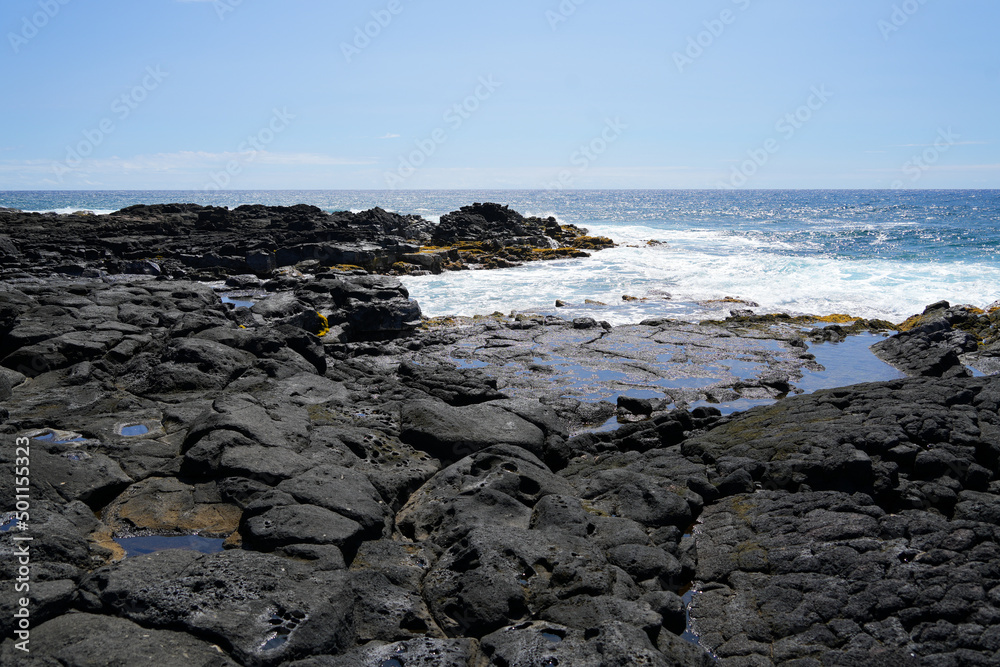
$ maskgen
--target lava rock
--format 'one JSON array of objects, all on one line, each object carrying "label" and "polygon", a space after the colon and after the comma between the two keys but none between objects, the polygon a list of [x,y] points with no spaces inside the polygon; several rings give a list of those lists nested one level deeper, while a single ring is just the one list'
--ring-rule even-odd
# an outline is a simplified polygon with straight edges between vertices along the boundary
[{"label": "lava rock", "polygon": [[536,454],[540,453],[545,440],[544,434],[537,426],[506,410],[487,404],[456,407],[439,401],[419,400],[403,404],[400,436],[403,441],[443,461],[452,462],[486,447],[496,444],[509,444],[524,448]]},{"label": "lava rock", "polygon": [[239,665],[217,645],[174,630],[152,630],[125,619],[109,616],[79,613],[63,615],[32,628],[28,654],[18,650],[10,638],[0,646],[0,660],[9,665],[44,666],[59,664],[68,667],[82,667],[95,664],[122,665],[157,664],[166,667],[226,667]]}]

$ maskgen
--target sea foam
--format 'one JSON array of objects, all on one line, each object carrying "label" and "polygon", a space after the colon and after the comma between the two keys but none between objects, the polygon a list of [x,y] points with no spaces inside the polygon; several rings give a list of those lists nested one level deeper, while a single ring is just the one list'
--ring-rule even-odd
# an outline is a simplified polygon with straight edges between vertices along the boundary
[{"label": "sea foam", "polygon": [[[821,314],[840,313],[899,321],[923,310],[925,305],[943,299],[983,306],[996,300],[1000,268],[980,262],[928,262],[870,259],[851,259],[801,251],[809,249],[783,240],[699,229],[677,231],[631,225],[591,225],[590,233],[610,236],[620,244],[615,248],[593,253],[590,258],[533,263],[503,271],[472,271],[403,278],[406,285],[427,316],[484,314],[517,311],[557,312],[567,316],[586,315],[618,324],[654,317],[668,317],[693,321],[724,315],[741,304],[705,303],[735,296],[759,304],[751,309],[759,313]],[[572,304],[572,308],[553,310],[556,299]],[[647,300],[623,302],[623,295]],[[655,239],[660,245],[646,244]]]}]

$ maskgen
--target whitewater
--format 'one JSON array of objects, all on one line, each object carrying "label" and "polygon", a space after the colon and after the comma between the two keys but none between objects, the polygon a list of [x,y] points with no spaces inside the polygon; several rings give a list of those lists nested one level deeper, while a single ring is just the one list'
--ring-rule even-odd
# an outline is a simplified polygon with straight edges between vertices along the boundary
[{"label": "whitewater", "polygon": [[[694,321],[728,315],[730,310],[748,308],[758,313],[821,314],[837,313],[899,321],[940,300],[988,307],[1000,298],[1000,190],[927,191],[670,191],[515,191],[234,191],[0,192],[0,205],[24,210],[69,212],[86,208],[99,215],[135,204],[183,202],[234,207],[243,204],[291,205],[305,202],[329,211],[362,210],[376,206],[437,221],[442,215],[474,202],[492,201],[507,205],[525,215],[552,216],[614,240],[618,246],[581,259],[540,262],[498,271],[466,271],[402,279],[427,316],[538,312],[571,317],[588,316],[618,324],[663,317]],[[740,298],[745,304],[719,300]],[[556,299],[569,305],[557,309]]]}]

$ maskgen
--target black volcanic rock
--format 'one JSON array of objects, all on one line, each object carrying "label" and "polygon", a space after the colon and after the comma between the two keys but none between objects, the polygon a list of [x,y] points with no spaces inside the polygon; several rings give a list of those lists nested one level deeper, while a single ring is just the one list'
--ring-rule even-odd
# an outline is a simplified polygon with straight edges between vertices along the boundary
[{"label": "black volcanic rock", "polygon": [[[0,467],[16,471],[24,437],[30,449],[30,472],[0,475],[0,553],[14,555],[21,536],[31,536],[31,655],[25,664],[145,663],[227,665],[654,665],[995,664],[1000,650],[1000,379],[961,377],[962,362],[982,362],[1000,343],[1000,314],[935,303],[892,342],[895,363],[938,375],[819,391],[724,417],[716,408],[681,409],[725,390],[742,397],[783,395],[793,388],[805,343],[798,328],[755,347],[720,325],[645,324],[614,328],[550,317],[494,318],[439,327],[421,316],[399,279],[366,271],[444,270],[535,257],[550,245],[601,245],[549,220],[538,221],[493,204],[477,204],[445,217],[441,226],[384,211],[327,214],[311,206],[217,208],[183,205],[134,207],[110,216],[56,216],[0,211],[0,229],[21,256],[0,244]],[[631,369],[623,393],[677,377],[657,360],[666,348],[685,368],[749,354],[768,370],[705,390],[674,390],[661,398],[596,401],[611,384],[576,389],[545,360],[556,355],[588,369],[622,355]],[[0,595],[3,664],[23,662],[13,640],[19,597],[9,585]],[[213,553],[168,549],[129,558],[116,540],[176,537]],[[18,527],[16,497],[23,486],[30,490],[30,518]],[[15,581],[20,566],[14,557],[0,559],[0,579]],[[248,309],[220,302],[221,291],[255,303]],[[160,276],[108,273],[149,268],[159,265]],[[435,236],[454,247],[418,250]],[[213,287],[181,277],[220,278]]]},{"label": "black volcanic rock", "polygon": [[[382,273],[411,273],[415,271],[467,268],[467,262],[489,267],[509,265],[528,260],[587,255],[573,245],[594,249],[610,245],[607,239],[577,243],[585,230],[560,225],[553,219],[524,218],[518,213],[497,204],[480,204],[443,216],[441,226],[414,215],[403,215],[375,208],[366,211],[329,213],[305,204],[285,207],[246,205],[234,209],[190,204],[133,205],[105,216],[40,214],[6,210],[0,218],[0,269],[11,271],[26,269],[35,275],[57,273],[66,275],[139,274],[179,278],[220,279],[233,274],[255,274],[263,278],[271,277],[277,268],[313,262],[312,270],[341,265]],[[463,257],[457,252],[419,252],[432,241],[436,244],[474,243],[480,251],[493,251]],[[527,249],[542,249],[549,254],[531,254]],[[523,250],[512,254],[511,247]]]},{"label": "black volcanic rock", "polygon": [[544,434],[537,426],[506,410],[486,404],[455,407],[438,401],[420,400],[403,405],[401,416],[401,439],[436,458],[452,462],[493,444],[510,444],[524,448],[539,454],[544,443]]},{"label": "black volcanic rock", "polygon": [[874,345],[872,349],[879,357],[910,375],[936,377],[964,377],[970,374],[963,364],[968,364],[990,373],[999,369],[995,361],[997,344],[1000,339],[1000,310],[993,308],[989,314],[970,306],[951,306],[946,300],[927,306],[922,314],[913,316],[900,325],[901,332]]},{"label": "black volcanic rock", "polygon": [[434,232],[434,241],[439,245],[453,244],[462,241],[480,242],[490,240],[496,236],[511,237],[523,237],[528,235],[524,217],[505,206],[491,203],[477,204],[463,207],[458,211],[442,216],[440,223]]},{"label": "black volcanic rock", "polygon": [[934,377],[964,377],[970,375],[961,362],[960,355],[978,350],[978,346],[974,337],[968,332],[953,329],[951,324],[945,319],[939,319],[893,336],[875,344],[872,349],[880,357],[910,375]]},{"label": "black volcanic rock", "polygon": [[512,245],[529,245],[537,247],[547,247],[556,242],[564,242],[572,239],[574,235],[563,230],[554,218],[541,219],[533,217],[527,218],[506,206],[494,203],[477,203],[441,217],[440,223],[433,231],[433,241],[435,245],[452,245],[465,242],[491,244],[497,247]]},{"label": "black volcanic rock", "polygon": [[95,664],[118,665],[156,664],[165,667],[234,667],[239,664],[222,653],[211,642],[198,639],[188,634],[171,630],[151,630],[125,619],[110,616],[80,613],[63,615],[31,630],[30,653],[24,653],[14,648],[10,641],[0,646],[0,659],[4,664],[34,666],[61,665],[65,667],[82,667]]}]

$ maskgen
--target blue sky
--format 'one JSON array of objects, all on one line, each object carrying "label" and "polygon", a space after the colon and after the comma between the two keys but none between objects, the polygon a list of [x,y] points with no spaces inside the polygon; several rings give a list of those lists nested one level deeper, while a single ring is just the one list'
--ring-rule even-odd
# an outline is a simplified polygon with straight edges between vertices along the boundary
[{"label": "blue sky", "polygon": [[0,189],[719,188],[1000,188],[1000,47],[996,37],[1000,6],[995,0],[716,0],[698,1],[508,0],[502,3],[398,0],[141,0],[5,0],[0,7],[0,67],[5,93],[0,103]]}]

